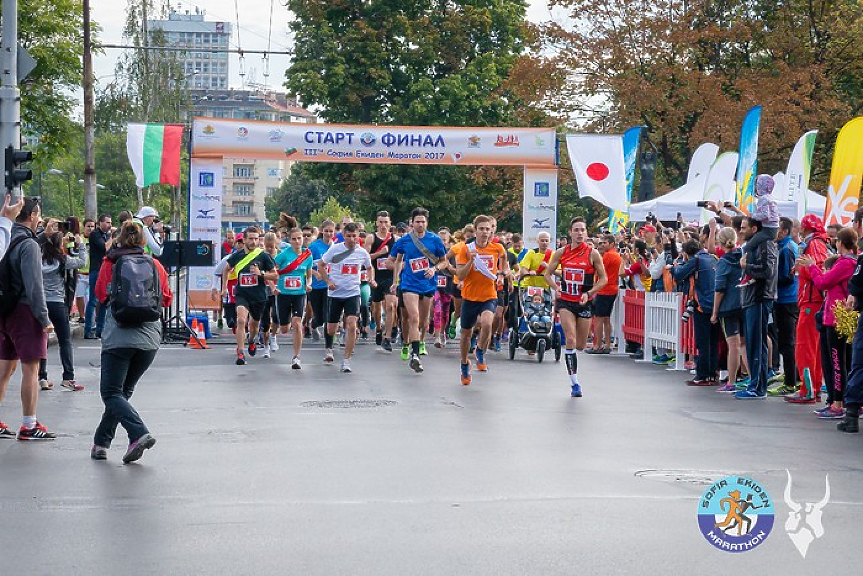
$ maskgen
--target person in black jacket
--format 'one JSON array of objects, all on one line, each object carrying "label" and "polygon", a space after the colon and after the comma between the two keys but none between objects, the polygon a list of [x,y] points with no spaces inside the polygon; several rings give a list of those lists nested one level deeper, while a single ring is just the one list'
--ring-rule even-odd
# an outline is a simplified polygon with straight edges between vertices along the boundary
[{"label": "person in black jacket", "polygon": [[[769,240],[764,242],[753,252],[744,255],[740,262],[741,269],[755,281],[741,288],[742,304],[744,310],[746,326],[745,330],[746,350],[750,371],[750,383],[746,390],[737,391],[734,396],[739,399],[760,399],[766,397],[767,383],[767,373],[770,362],[767,343],[767,327],[770,312],[777,295],[777,273],[778,249],[775,241]],[[764,224],[749,216],[743,223],[740,230],[745,240],[750,240]]]},{"label": "person in black jacket", "polygon": [[[844,395],[845,418],[837,425],[838,430],[849,433],[858,433],[860,409],[863,402],[863,314],[861,314],[853,340],[851,367]],[[846,302],[847,307],[860,311],[863,303],[863,255],[859,255],[854,273],[849,281],[848,288],[849,295]],[[855,213],[853,220],[853,226],[858,235],[863,234],[863,208],[859,208]]]},{"label": "person in black jacket", "polygon": [[707,252],[697,240],[692,239],[683,243],[684,264],[672,267],[672,275],[677,282],[686,283],[694,278],[694,293],[697,304],[696,310],[692,313],[697,353],[695,378],[686,383],[692,386],[712,386],[718,384],[718,355],[719,327],[711,322],[714,298],[716,258]]},{"label": "person in black jacket", "polygon": [[[99,218],[97,227],[89,235],[89,246],[90,267],[89,276],[89,296],[85,314],[84,338],[89,339],[100,338],[105,322],[105,306],[99,305],[95,295],[95,287],[103,260],[106,254],[108,246],[111,242],[111,233],[112,219],[109,214],[102,214]],[[93,334],[94,314],[96,315],[95,335]]]}]

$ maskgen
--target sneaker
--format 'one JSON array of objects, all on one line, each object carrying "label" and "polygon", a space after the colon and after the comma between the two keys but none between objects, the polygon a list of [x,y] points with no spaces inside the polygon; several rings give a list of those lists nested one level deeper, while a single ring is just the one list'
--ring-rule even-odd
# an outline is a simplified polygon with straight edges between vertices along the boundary
[{"label": "sneaker", "polygon": [[747,390],[740,390],[734,393],[734,398],[744,400],[755,399],[762,399],[766,398],[766,395],[760,395],[753,391]]},{"label": "sneaker", "polygon": [[696,378],[686,382],[687,386],[702,387],[714,386],[718,384],[718,382],[708,379],[704,379]]},{"label": "sneaker", "polygon": [[718,387],[716,391],[720,393],[733,393],[737,391],[736,387],[733,383],[725,382],[724,384]]},{"label": "sneaker", "polygon": [[788,396],[785,396],[785,400],[790,403],[797,404],[812,404],[820,402],[820,397],[800,395],[799,393]]},{"label": "sneaker", "polygon": [[743,390],[747,389],[751,382],[751,378],[748,376],[736,381],[735,386],[737,390]]},{"label": "sneaker", "polygon": [[56,434],[50,432],[42,425],[37,422],[33,428],[28,429],[23,426],[20,428],[17,436],[18,440],[52,440],[56,439]]},{"label": "sneaker", "polygon": [[784,373],[776,371],[772,369],[768,372],[768,384],[779,382],[784,380]]},{"label": "sneaker", "polygon": [[256,355],[257,351],[257,344],[253,341],[249,343],[248,347],[248,351],[249,355],[253,357]]},{"label": "sneaker", "polygon": [[264,350],[262,357],[266,359],[268,359],[271,357],[271,353],[270,350],[268,346],[266,346],[265,345]]},{"label": "sneaker", "polygon": [[333,350],[331,349],[326,349],[325,354],[323,361],[326,364],[330,364],[334,363],[334,357]]},{"label": "sneaker", "polygon": [[574,381],[575,376],[570,376],[571,384],[571,397],[583,397],[582,390],[580,384],[576,381]]},{"label": "sneaker", "polygon": [[652,359],[652,363],[658,365],[663,365],[667,364],[670,358],[666,353],[661,355],[654,355]]},{"label": "sneaker", "polygon": [[845,409],[836,409],[831,405],[824,411],[817,415],[819,419],[844,419],[845,415]]},{"label": "sneaker", "polygon": [[738,288],[743,288],[750,285],[755,283],[755,279],[749,275],[747,274],[742,277],[740,282],[735,286]]},{"label": "sneaker", "polygon": [[818,414],[820,414],[827,411],[831,408],[831,404],[828,404],[823,407],[818,409],[813,410],[813,413]]},{"label": "sneaker", "polygon": [[291,363],[291,368],[294,369],[301,369],[301,364],[300,359],[298,356],[294,356]]},{"label": "sneaker", "polygon": [[477,363],[477,369],[481,372],[488,372],[488,367],[484,359],[484,355],[485,351],[476,347],[475,351],[475,355]]},{"label": "sneaker", "polygon": [[421,373],[423,370],[423,368],[418,355],[416,354],[411,354],[410,359],[410,368],[414,370],[417,373]]},{"label": "sneaker", "polygon": [[783,384],[779,386],[772,389],[768,389],[767,394],[770,396],[786,396],[790,394],[794,394],[798,389],[797,387],[789,387]]},{"label": "sneaker", "polygon": [[381,346],[382,350],[386,353],[392,353],[393,349],[390,341],[387,337],[382,340]]},{"label": "sneaker", "polygon": [[422,341],[419,344],[419,355],[422,356],[429,354],[427,352],[426,343]]},{"label": "sneaker", "polygon": [[695,362],[691,360],[684,363],[684,369],[688,370],[692,370],[695,369]]},{"label": "sneaker", "polygon": [[466,364],[461,364],[461,383],[464,385],[468,385],[471,383],[470,362]]},{"label": "sneaker", "polygon": [[318,342],[321,338],[320,327],[319,328],[313,329],[311,331],[311,335],[314,342]]},{"label": "sneaker", "polygon": [[148,433],[142,436],[130,444],[128,449],[122,459],[123,463],[130,463],[139,460],[142,456],[145,450],[152,448],[156,444],[156,439]]},{"label": "sneaker", "polygon": [[39,382],[40,389],[44,391],[53,390],[54,386],[53,382],[50,381],[46,379],[40,379]]},{"label": "sneaker", "polygon": [[351,373],[352,371],[349,360],[348,359],[344,359],[341,363],[340,371],[343,373]]},{"label": "sneaker", "polygon": [[16,434],[4,423],[0,420],[0,439],[4,438],[9,439],[15,438]]},{"label": "sneaker", "polygon": [[92,445],[90,456],[92,460],[107,460],[108,449],[104,447],[96,445]]},{"label": "sneaker", "polygon": [[405,361],[409,358],[410,353],[409,348],[407,345],[403,345],[401,349],[401,358],[404,362]]},{"label": "sneaker", "polygon": [[279,345],[277,341],[277,337],[274,335],[271,336],[270,348],[271,352],[275,352],[279,350]]},{"label": "sneaker", "polygon": [[84,386],[78,383],[74,380],[62,380],[61,386],[66,389],[72,391],[84,391]]},{"label": "sneaker", "polygon": [[584,353],[592,355],[597,354],[601,354],[603,349],[599,348],[588,348]]},{"label": "sneaker", "polygon": [[442,335],[440,334],[439,333],[435,340],[434,345],[437,348],[443,348],[443,342]]},{"label": "sneaker", "polygon": [[451,340],[454,340],[456,337],[456,333],[455,324],[453,324],[449,327],[448,331],[448,335]]},{"label": "sneaker", "polygon": [[498,337],[494,337],[493,342],[493,347],[495,352],[499,352],[501,351],[501,347],[500,338]]},{"label": "sneaker", "polygon": [[822,384],[820,391],[821,394],[825,394],[827,393],[827,389],[826,384]]},{"label": "sneaker", "polygon": [[243,352],[238,350],[237,353],[236,365],[245,365],[246,361],[245,356]]},{"label": "sneaker", "polygon": [[375,341],[377,346],[381,346],[382,344],[383,336],[382,332],[376,332],[376,334]]}]

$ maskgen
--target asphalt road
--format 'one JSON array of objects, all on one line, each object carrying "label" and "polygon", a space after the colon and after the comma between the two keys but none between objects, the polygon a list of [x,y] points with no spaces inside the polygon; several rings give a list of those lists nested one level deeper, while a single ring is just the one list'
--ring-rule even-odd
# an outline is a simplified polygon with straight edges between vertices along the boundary
[{"label": "asphalt road", "polygon": [[[617,357],[579,357],[585,397],[570,399],[564,366],[550,362],[539,365],[522,353],[515,361],[491,354],[489,374],[475,374],[471,387],[459,385],[456,349],[429,352],[423,375],[415,375],[399,359],[360,345],[351,375],[320,364],[321,348],[306,350],[302,372],[289,370],[290,350],[284,346],[272,360],[257,359],[237,368],[228,345],[200,352],[175,346],[163,349],[132,400],[159,443],[137,464],[120,463],[126,442],[121,430],[107,462],[90,461],[89,450],[102,407],[98,391],[99,349],[79,340],[75,359],[85,392],[41,392],[39,418],[62,436],[54,443],[0,442],[0,574],[729,574],[807,574],[855,570],[860,539],[863,437],[836,433],[833,423],[816,420],[808,407],[793,407],[779,400],[740,402],[709,389],[684,387],[687,375]],[[774,499],[777,524],[763,545],[749,552],[734,555],[713,548],[697,530],[697,501],[710,481],[731,473],[743,473],[762,483]],[[824,475],[829,474],[832,497],[823,514],[824,534],[802,558],[784,531],[786,468],[794,475],[794,499],[815,502],[824,495]],[[16,376],[0,414],[16,424],[20,413]],[[58,376],[56,348],[51,348],[51,366]]]}]

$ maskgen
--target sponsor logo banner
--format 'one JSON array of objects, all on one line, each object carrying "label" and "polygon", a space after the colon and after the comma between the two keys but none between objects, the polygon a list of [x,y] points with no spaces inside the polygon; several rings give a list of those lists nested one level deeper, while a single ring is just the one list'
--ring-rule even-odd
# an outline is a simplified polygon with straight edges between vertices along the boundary
[{"label": "sponsor logo banner", "polygon": [[525,167],[524,178],[523,223],[522,229],[526,248],[535,248],[537,244],[538,233],[545,232],[551,235],[552,248],[555,244],[557,224],[557,170],[539,169]]}]

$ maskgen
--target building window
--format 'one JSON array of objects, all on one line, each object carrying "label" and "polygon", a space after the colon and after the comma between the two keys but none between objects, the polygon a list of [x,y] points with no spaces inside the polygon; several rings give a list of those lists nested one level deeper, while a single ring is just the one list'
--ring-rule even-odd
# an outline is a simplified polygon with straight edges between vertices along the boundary
[{"label": "building window", "polygon": [[252,204],[246,203],[234,203],[234,212],[236,215],[245,216],[252,214]]},{"label": "building window", "polygon": [[254,167],[251,165],[234,165],[234,178],[241,178],[248,179],[254,177]]},{"label": "building window", "polygon": [[237,196],[250,196],[254,195],[254,190],[252,185],[244,184],[236,184],[234,187],[234,194]]},{"label": "building window", "polygon": [[278,188],[274,187],[267,187],[266,191],[266,195],[269,197],[274,195],[277,192]]}]

